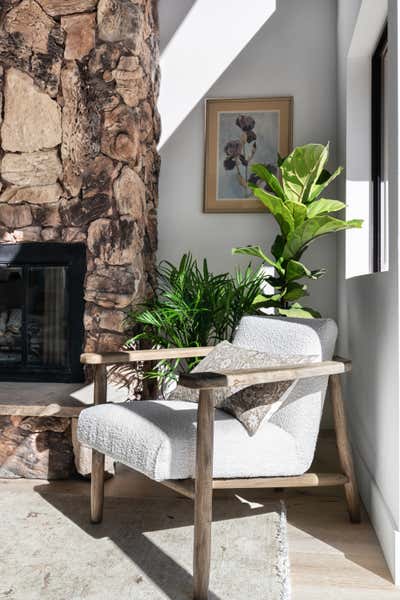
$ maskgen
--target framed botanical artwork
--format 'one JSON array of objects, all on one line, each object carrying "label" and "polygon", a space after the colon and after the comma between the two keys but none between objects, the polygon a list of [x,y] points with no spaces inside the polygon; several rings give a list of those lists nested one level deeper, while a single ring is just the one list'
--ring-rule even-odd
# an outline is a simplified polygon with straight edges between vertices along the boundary
[{"label": "framed botanical artwork", "polygon": [[204,212],[239,213],[265,212],[265,208],[260,201],[253,196],[247,183],[256,182],[256,177],[251,170],[251,165],[257,163],[265,164],[272,172],[277,171],[278,154],[285,157],[292,149],[292,125],[293,101],[292,97],[279,97],[275,98],[231,99],[206,99],[206,136],[204,198]]}]

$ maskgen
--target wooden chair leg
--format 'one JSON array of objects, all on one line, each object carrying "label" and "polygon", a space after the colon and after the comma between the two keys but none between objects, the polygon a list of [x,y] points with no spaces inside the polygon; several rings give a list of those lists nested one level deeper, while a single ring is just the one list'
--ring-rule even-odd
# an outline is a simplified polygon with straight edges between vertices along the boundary
[{"label": "wooden chair leg", "polygon": [[91,485],[91,522],[94,524],[100,523],[103,517],[104,495],[104,473],[105,455],[95,450],[92,450],[92,462]]},{"label": "wooden chair leg", "polygon": [[207,600],[208,596],[211,554],[212,495],[213,451],[214,421],[214,408],[209,390],[201,390],[198,404],[196,462],[195,497],[194,520],[194,548],[193,567],[194,577],[193,600]]},{"label": "wooden chair leg", "polygon": [[344,485],[349,514],[351,522],[358,523],[361,521],[359,493],[355,474],[351,448],[348,437],[347,423],[343,400],[341,381],[339,375],[331,375],[329,379],[330,394],[333,410],[333,415],[336,434],[336,439],[341,467],[348,480]]},{"label": "wooden chair leg", "polygon": [[[91,492],[91,523],[99,523],[102,521],[104,500],[104,474],[105,458],[104,454],[93,449],[92,454]],[[105,365],[99,364],[94,367],[94,405],[106,403],[107,399],[107,373]]]}]

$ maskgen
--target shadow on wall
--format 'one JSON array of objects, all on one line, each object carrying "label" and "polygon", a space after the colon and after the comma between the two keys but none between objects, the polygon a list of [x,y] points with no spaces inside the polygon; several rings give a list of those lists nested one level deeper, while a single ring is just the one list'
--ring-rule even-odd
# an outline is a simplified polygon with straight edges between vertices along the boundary
[{"label": "shadow on wall", "polygon": [[[278,0],[275,10],[247,44],[233,59],[208,90],[204,90],[193,109],[166,141],[161,150],[162,160],[160,183],[159,228],[159,245],[158,258],[177,262],[184,252],[191,251],[199,260],[206,256],[213,271],[233,271],[236,264],[245,267],[249,261],[247,257],[231,256],[232,246],[261,245],[269,248],[277,232],[275,224],[268,214],[203,214],[204,112],[203,95],[212,98],[294,96],[294,145],[314,141],[325,143],[330,140],[334,149],[336,137],[336,85],[332,73],[335,67],[336,35],[332,24],[335,18],[334,3],[317,0],[305,0],[299,11],[293,10],[294,0]],[[313,269],[327,267],[327,276],[311,287],[311,304],[323,314],[336,318],[336,239],[327,237],[310,249],[309,266]],[[306,82],[307,78],[319,81],[324,92],[323,98],[312,92]],[[243,22],[236,17],[243,14],[243,6],[234,15],[243,30]],[[264,2],[264,17],[273,3]],[[160,19],[160,30],[169,25]],[[312,37],[313,47],[303,43]],[[174,88],[174,103],[180,105],[176,100],[179,96]],[[188,16],[197,9],[197,0]],[[256,18],[253,10],[250,21]],[[180,78],[188,84],[187,77]],[[208,45],[208,37],[202,38]],[[279,56],[279,61],[270,57]]]},{"label": "shadow on wall", "polygon": [[160,22],[164,24],[160,31],[160,53],[161,55],[176,32],[197,0],[179,0],[179,3],[174,0],[160,0],[158,9]]}]

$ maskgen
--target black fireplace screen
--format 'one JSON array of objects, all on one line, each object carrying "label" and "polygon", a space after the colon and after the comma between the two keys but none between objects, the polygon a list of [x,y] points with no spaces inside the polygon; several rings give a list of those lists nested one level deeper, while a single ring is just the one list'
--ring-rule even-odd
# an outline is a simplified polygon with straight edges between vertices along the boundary
[{"label": "black fireplace screen", "polygon": [[5,380],[36,381],[55,381],[74,382],[83,380],[83,373],[79,360],[83,339],[83,285],[85,270],[85,248],[83,244],[25,243],[0,245],[0,379]]}]

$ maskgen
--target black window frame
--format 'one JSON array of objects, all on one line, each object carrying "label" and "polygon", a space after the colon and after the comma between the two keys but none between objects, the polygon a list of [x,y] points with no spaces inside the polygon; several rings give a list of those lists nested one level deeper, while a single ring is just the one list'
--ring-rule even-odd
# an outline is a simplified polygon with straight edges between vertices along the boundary
[{"label": "black window frame", "polygon": [[388,50],[388,27],[386,23],[372,57],[371,100],[371,168],[372,190],[373,218],[373,246],[372,250],[373,272],[381,272],[383,269],[382,244],[382,196],[381,192],[382,174],[382,151],[384,135],[384,103],[385,97],[383,60]]}]

